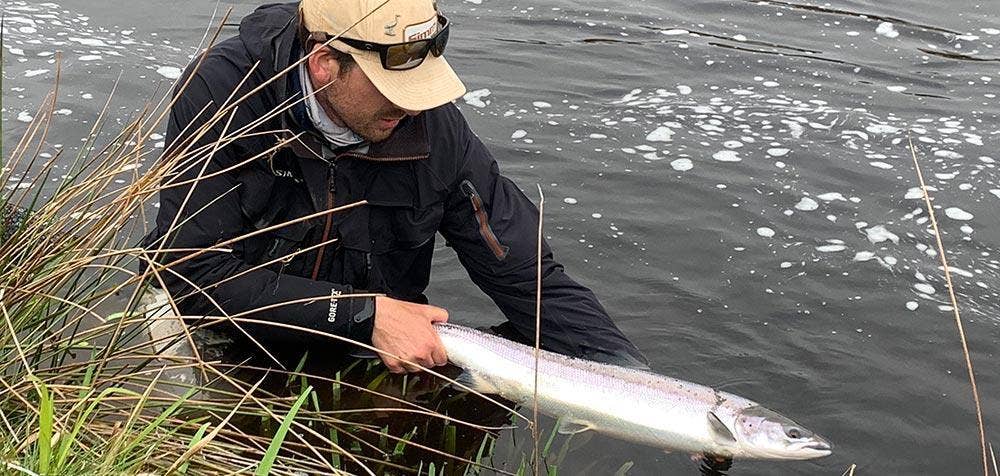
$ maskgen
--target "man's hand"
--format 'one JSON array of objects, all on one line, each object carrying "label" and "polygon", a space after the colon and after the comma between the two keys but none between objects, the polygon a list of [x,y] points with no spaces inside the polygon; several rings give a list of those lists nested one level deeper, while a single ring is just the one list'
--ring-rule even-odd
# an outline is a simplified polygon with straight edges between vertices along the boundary
[{"label": "man's hand", "polygon": [[[447,355],[438,335],[432,324],[438,322],[447,322],[448,314],[446,310],[438,307],[407,302],[381,296],[376,298],[376,309],[372,339],[372,344],[376,349],[396,355],[399,359],[383,353],[379,355],[391,373],[416,372],[420,370],[415,364],[428,368],[447,364]],[[401,358],[413,363],[402,362]]]}]

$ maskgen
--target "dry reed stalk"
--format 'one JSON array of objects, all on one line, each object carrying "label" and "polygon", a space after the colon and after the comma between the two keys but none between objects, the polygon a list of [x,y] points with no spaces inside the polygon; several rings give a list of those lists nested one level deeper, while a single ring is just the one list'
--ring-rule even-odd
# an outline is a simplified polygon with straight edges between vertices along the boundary
[{"label": "dry reed stalk", "polygon": [[542,273],[542,253],[544,206],[545,199],[541,186],[536,184],[539,192],[539,217],[536,242],[536,296],[534,350],[534,362],[533,405],[532,426],[533,448],[532,458],[536,475],[540,470],[540,434],[538,422],[538,382],[540,350],[540,345]]},{"label": "dry reed stalk", "polygon": [[931,201],[915,151],[912,141],[908,133],[907,137],[913,161],[927,211],[929,215],[944,273],[956,324],[959,334],[966,366],[974,400],[978,426],[979,442],[981,447],[984,476],[989,476],[989,467],[987,457],[987,445],[985,435],[985,430],[979,394],[972,362],[955,292],[945,250]]}]

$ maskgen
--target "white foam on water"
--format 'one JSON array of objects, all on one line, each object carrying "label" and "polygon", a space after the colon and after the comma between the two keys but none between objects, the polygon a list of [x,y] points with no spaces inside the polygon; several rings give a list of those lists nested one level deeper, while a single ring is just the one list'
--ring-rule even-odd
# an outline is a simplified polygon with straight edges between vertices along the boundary
[{"label": "white foam on water", "polygon": [[929,284],[925,283],[916,283],[913,287],[919,292],[930,295],[935,294],[936,291],[934,287]]},{"label": "white foam on water", "polygon": [[664,126],[660,126],[651,132],[646,136],[646,140],[652,142],[665,142],[672,141],[672,136],[674,135],[674,131],[669,128]]},{"label": "white foam on water", "polygon": [[[969,271],[959,268],[953,266],[949,266],[948,269],[951,273],[959,275],[968,278],[974,278],[975,274]],[[938,269],[943,270],[943,267],[939,266]]]},{"label": "white foam on water", "polygon": [[905,305],[908,310],[912,311],[916,311],[919,307],[919,306],[918,302],[914,301],[908,301]]},{"label": "white foam on water", "polygon": [[742,142],[734,140],[730,140],[723,143],[723,147],[730,149],[735,149],[743,147],[744,145]]},{"label": "white foam on water", "polygon": [[693,169],[693,162],[689,159],[685,158],[681,158],[670,162],[670,166],[677,171],[687,171]]},{"label": "white foam on water", "polygon": [[787,269],[792,267],[794,265],[790,262],[786,262],[788,261],[780,263],[779,267],[782,269]]},{"label": "white foam on water", "polygon": [[835,201],[833,200],[847,201],[845,197],[841,193],[835,192],[830,192],[818,195],[817,198],[826,201]]},{"label": "white foam on water", "polygon": [[866,262],[876,258],[875,253],[868,251],[862,251],[856,253],[852,261],[861,262]]},{"label": "white foam on water", "polygon": [[590,133],[588,137],[592,139],[607,139],[608,136],[604,134],[598,133]]},{"label": "white foam on water", "polygon": [[875,31],[876,34],[889,38],[895,38],[899,36],[899,33],[891,22],[883,22],[878,25]]},{"label": "white foam on water", "polygon": [[[904,197],[906,199],[923,199],[924,195],[920,187],[911,187],[907,192]],[[930,192],[935,192],[939,190],[935,187],[931,186],[927,186],[927,190]]]},{"label": "white foam on water", "polygon": [[590,216],[595,219],[600,219],[602,218],[602,214],[598,213],[594,213]]},{"label": "white foam on water", "polygon": [[1000,29],[992,28],[983,28],[978,31],[980,31],[989,35],[1000,35]]},{"label": "white foam on water", "polygon": [[951,150],[939,150],[934,152],[933,156],[937,157],[949,159],[960,159],[964,157],[963,155]]},{"label": "white foam on water", "polygon": [[809,197],[802,197],[798,203],[793,207],[796,209],[802,211],[813,211],[819,209],[819,204],[813,199]]},{"label": "white foam on water", "polygon": [[816,251],[827,253],[840,252],[846,250],[846,246],[837,244],[831,244],[829,245],[823,245],[815,247]]},{"label": "white foam on water", "polygon": [[760,236],[766,238],[771,238],[775,236],[775,231],[768,227],[758,227],[756,233]]},{"label": "white foam on water", "polygon": [[894,134],[900,131],[900,128],[884,124],[871,124],[864,129],[870,133],[877,134]]},{"label": "white foam on water", "polygon": [[712,155],[713,159],[722,162],[739,162],[742,160],[739,156],[738,152],[730,150],[723,150]]},{"label": "white foam on water", "polygon": [[35,70],[31,70],[25,71],[24,76],[28,78],[38,76],[49,72],[51,70],[45,69],[37,69]]},{"label": "white foam on water", "polygon": [[534,107],[542,109],[543,108],[551,108],[552,106],[550,103],[542,101],[534,101],[532,104]]},{"label": "white foam on water", "polygon": [[767,151],[768,155],[775,157],[783,157],[789,153],[789,149],[785,148],[769,148]]},{"label": "white foam on water", "polygon": [[579,201],[575,198],[571,197],[567,197],[563,199],[563,202],[571,205],[579,203],[577,202]]},{"label": "white foam on water", "polygon": [[103,56],[99,55],[85,55],[78,58],[81,61],[95,61],[103,59]]},{"label": "white foam on water", "polygon": [[678,92],[683,95],[687,95],[691,94],[694,90],[690,87],[685,85],[678,85],[677,88]]},{"label": "white foam on water", "polygon": [[687,30],[683,29],[668,29],[670,30],[665,30],[661,31],[661,34],[671,36],[684,35],[688,35],[691,33]]},{"label": "white foam on water", "polygon": [[961,209],[957,207],[950,207],[945,210],[945,215],[950,218],[954,220],[963,221],[968,221],[973,219],[974,215]]},{"label": "white foam on water", "polygon": [[491,94],[491,90],[484,88],[468,92],[463,97],[464,101],[471,106],[479,108],[484,108],[491,102],[487,99]]},{"label": "white foam on water", "polygon": [[180,78],[182,71],[180,68],[171,66],[161,66],[157,68],[156,72],[162,76],[168,79],[174,80]]},{"label": "white foam on water", "polygon": [[895,244],[899,244],[899,236],[887,230],[884,225],[877,225],[864,230],[869,241],[874,244],[881,243],[887,241],[891,241]]},{"label": "white foam on water", "polygon": [[21,122],[28,123],[29,123],[34,119],[32,115],[26,111],[21,111],[18,115],[16,119]]},{"label": "white foam on water", "polygon": [[893,85],[889,86],[887,86],[886,89],[892,92],[903,92],[907,90],[907,87],[903,86]]},{"label": "white foam on water", "polygon": [[877,168],[885,170],[889,170],[894,168],[893,165],[889,164],[885,162],[878,161],[874,161],[869,163],[870,166]]},{"label": "white foam on water", "polygon": [[99,47],[105,47],[110,46],[103,41],[99,39],[93,38],[85,38],[71,37],[67,39],[69,40],[86,46]]},{"label": "white foam on water", "polygon": [[995,196],[999,199],[1000,199],[1000,189],[992,189],[988,191]]},{"label": "white foam on water", "polygon": [[88,100],[93,99],[94,96],[90,93],[85,93],[81,95],[81,98],[84,99]]}]

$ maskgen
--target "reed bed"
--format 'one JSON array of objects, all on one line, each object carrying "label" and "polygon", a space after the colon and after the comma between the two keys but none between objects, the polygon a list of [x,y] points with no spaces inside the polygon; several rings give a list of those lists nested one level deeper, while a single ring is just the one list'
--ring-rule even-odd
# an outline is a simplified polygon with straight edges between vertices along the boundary
[{"label": "reed bed", "polygon": [[[48,145],[60,126],[53,116],[59,95],[58,79],[19,141],[2,154],[0,183],[9,184],[0,195],[0,436],[0,472],[18,474],[402,474],[513,474],[490,466],[497,431],[508,426],[515,412],[506,405],[432,383],[428,376],[390,377],[377,361],[357,361],[339,368],[311,365],[306,354],[294,365],[258,343],[249,352],[265,358],[233,362],[201,356],[197,330],[181,324],[176,332],[150,337],[149,327],[159,321],[178,322],[176,301],[168,301],[168,314],[147,313],[150,290],[175,264],[207,251],[170,249],[163,243],[140,247],[159,190],[191,184],[179,178],[184,171],[199,170],[217,149],[258,132],[253,129],[292,104],[284,104],[251,126],[229,131],[212,144],[194,145],[210,128],[225,124],[241,97],[221,106],[182,144],[173,144],[158,158],[149,137],[157,130],[171,104],[167,98],[149,105],[112,132],[108,115],[112,94],[79,151],[73,157]],[[465,404],[498,410],[491,426],[454,416]],[[209,323],[226,320],[238,326],[253,316],[228,316],[219,308],[219,317]],[[211,248],[220,253],[243,236]],[[451,408],[425,403],[457,400]],[[427,394],[415,403],[415,388]],[[341,208],[302,218],[313,219]],[[183,344],[191,353],[175,352]]]}]

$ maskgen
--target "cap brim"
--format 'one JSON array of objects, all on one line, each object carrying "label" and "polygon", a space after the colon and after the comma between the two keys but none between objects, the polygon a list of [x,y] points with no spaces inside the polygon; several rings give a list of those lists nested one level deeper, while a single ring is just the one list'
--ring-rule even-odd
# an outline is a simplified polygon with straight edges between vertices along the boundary
[{"label": "cap brim", "polygon": [[391,102],[400,108],[412,111],[420,111],[429,110],[455,100],[465,94],[466,88],[443,56],[435,57],[430,53],[417,68],[401,71],[385,70],[377,54],[352,54],[356,62],[376,88]]}]

